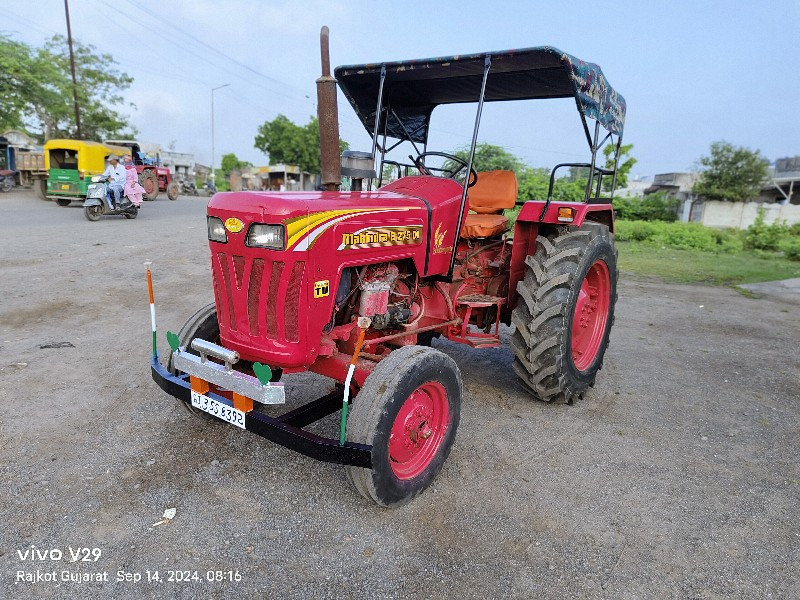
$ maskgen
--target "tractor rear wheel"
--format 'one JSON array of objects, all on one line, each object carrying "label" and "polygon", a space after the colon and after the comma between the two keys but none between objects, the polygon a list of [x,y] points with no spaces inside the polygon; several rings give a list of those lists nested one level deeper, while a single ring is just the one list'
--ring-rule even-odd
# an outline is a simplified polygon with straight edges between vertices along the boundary
[{"label": "tractor rear wheel", "polygon": [[452,358],[435,349],[418,346],[405,346],[393,352],[379,363],[368,377],[353,403],[348,419],[347,439],[352,442],[371,445],[372,469],[348,466],[347,475],[361,495],[384,507],[395,507],[407,503],[429,486],[441,469],[452,447],[460,417],[462,382],[459,370]]},{"label": "tractor rear wheel", "polygon": [[159,184],[157,175],[155,171],[151,169],[148,169],[139,174],[139,182],[145,190],[144,199],[150,201],[154,200],[157,198],[159,191]]},{"label": "tractor rear wheel", "polygon": [[576,397],[581,398],[587,389],[594,385],[597,372],[601,369],[614,317],[618,271],[613,236],[604,224],[586,223],[580,227],[571,227],[557,234],[538,236],[536,252],[526,258],[526,276],[518,284],[519,301],[512,314],[512,320],[516,327],[510,344],[515,356],[513,367],[529,391],[543,402],[562,401],[571,404]]},{"label": "tractor rear wheel", "polygon": [[[198,338],[214,343],[220,343],[220,335],[216,304],[212,303],[202,308],[192,315],[178,332],[180,346],[186,348],[189,352],[194,353],[191,349],[191,340]],[[183,402],[185,408],[192,414],[205,420],[212,421],[219,421],[215,417],[194,407],[189,402]],[[173,364],[171,349],[167,356],[167,370],[175,376],[178,372]]]}]

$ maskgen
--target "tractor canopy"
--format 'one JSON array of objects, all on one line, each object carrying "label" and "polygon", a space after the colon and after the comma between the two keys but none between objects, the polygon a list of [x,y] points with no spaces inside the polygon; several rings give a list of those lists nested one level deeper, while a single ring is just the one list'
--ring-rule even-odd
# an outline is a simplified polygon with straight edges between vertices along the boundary
[{"label": "tractor canopy", "polygon": [[[397,139],[423,143],[427,141],[430,117],[434,107],[445,104],[476,102],[483,78],[486,61],[491,61],[485,88],[485,101],[544,99],[574,97],[581,116],[596,120],[610,133],[622,135],[626,109],[625,99],[611,87],[599,66],[579,59],[553,47],[542,46],[523,49],[403,61],[336,67],[335,75],[340,87],[369,133],[377,131]],[[380,123],[375,127],[376,100],[379,96],[382,72],[385,72]]]}]

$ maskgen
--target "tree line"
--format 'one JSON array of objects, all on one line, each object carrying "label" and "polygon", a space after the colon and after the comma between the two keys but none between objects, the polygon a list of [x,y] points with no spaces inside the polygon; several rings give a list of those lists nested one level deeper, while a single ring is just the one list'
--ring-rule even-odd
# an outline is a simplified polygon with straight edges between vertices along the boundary
[{"label": "tree line", "polygon": [[[22,129],[44,140],[61,137],[68,138],[77,137],[67,39],[61,35],[55,35],[42,46],[37,48],[0,34],[0,129]],[[112,137],[132,137],[136,131],[122,111],[134,105],[125,102],[122,95],[134,79],[118,69],[117,64],[111,55],[98,52],[95,47],[73,40],[77,85],[78,104],[80,109],[82,138],[97,141]]]}]

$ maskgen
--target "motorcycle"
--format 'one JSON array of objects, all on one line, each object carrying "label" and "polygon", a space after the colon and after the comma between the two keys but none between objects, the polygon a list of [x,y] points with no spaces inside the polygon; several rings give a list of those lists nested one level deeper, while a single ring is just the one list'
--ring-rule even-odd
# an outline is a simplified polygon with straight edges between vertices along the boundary
[{"label": "motorcycle", "polygon": [[218,191],[213,180],[208,180],[204,185],[204,190],[206,195],[210,197],[214,195]]},{"label": "motorcycle", "polygon": [[0,191],[5,192],[10,192],[14,188],[15,182],[15,171],[11,170],[0,170]]},{"label": "motorcycle", "polygon": [[87,187],[87,195],[83,205],[86,218],[90,221],[97,221],[102,215],[123,215],[128,219],[134,219],[137,217],[139,208],[135,205],[126,197],[122,196],[118,205],[113,205],[113,196],[108,185],[109,178],[102,176],[95,176],[91,178],[92,183]]},{"label": "motorcycle", "polygon": [[198,191],[194,182],[193,181],[181,180],[180,183],[180,191],[181,195],[198,196]]}]

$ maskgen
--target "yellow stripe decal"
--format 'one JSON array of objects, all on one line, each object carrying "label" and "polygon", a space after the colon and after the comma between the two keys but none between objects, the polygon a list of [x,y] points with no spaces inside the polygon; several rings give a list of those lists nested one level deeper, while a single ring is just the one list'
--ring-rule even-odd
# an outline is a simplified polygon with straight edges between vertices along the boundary
[{"label": "yellow stripe decal", "polygon": [[392,211],[403,211],[415,209],[420,207],[404,207],[390,208],[370,208],[334,210],[311,213],[288,219],[283,222],[287,230],[287,251],[295,245],[305,236],[319,225],[326,222],[342,217],[349,218],[362,213],[368,213]]}]

